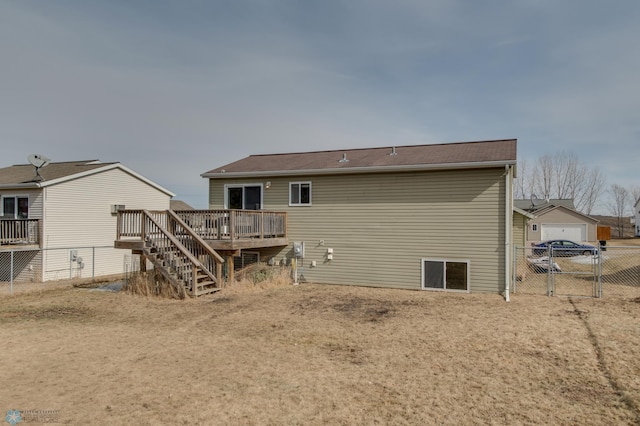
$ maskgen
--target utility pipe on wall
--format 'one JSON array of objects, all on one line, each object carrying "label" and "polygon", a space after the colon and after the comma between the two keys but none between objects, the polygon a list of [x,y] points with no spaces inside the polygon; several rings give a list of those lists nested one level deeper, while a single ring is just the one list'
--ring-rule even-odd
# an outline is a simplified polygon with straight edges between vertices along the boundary
[{"label": "utility pipe on wall", "polygon": [[511,166],[505,165],[506,172],[505,175],[505,256],[505,301],[510,302],[509,288],[510,276],[509,270],[511,265],[510,262],[510,245],[511,223],[512,211],[513,211],[511,199]]}]

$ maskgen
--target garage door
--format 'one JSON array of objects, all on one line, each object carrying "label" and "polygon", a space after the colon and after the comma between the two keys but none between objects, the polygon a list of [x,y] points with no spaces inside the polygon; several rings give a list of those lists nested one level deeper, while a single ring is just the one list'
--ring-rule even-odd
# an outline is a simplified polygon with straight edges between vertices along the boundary
[{"label": "garage door", "polygon": [[542,240],[560,239],[573,240],[571,241],[581,242],[586,241],[586,224],[567,224],[563,225],[555,224],[542,224],[541,231]]}]

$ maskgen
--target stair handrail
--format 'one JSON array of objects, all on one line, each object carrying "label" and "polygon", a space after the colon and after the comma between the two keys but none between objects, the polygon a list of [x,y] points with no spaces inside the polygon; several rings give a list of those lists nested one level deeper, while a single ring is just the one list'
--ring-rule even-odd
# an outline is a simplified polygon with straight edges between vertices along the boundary
[{"label": "stair handrail", "polygon": [[180,225],[198,244],[202,248],[219,263],[223,263],[226,261],[199,235],[181,218],[172,210],[167,210],[168,215]]},{"label": "stair handrail", "polygon": [[[180,252],[187,257],[187,258],[193,265],[197,265],[201,267],[205,271],[213,278],[215,278],[215,276],[184,246],[178,239],[162,226],[158,222],[155,218],[153,218],[150,212],[147,209],[143,210],[144,214],[160,231],[164,235],[169,239],[173,245],[177,247]],[[192,288],[197,285],[196,280],[195,273],[192,278],[193,282],[192,284]]]}]

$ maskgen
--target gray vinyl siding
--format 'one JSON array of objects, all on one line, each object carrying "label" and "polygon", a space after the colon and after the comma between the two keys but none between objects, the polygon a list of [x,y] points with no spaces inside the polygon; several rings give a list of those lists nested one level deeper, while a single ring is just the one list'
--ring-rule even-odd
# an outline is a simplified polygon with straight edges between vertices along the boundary
[{"label": "gray vinyl siding", "polygon": [[[223,208],[223,184],[266,181],[271,181],[271,187],[264,190],[264,210],[288,211],[288,241],[305,241],[305,260],[298,266],[307,282],[414,289],[421,289],[421,258],[428,258],[470,261],[471,292],[498,292],[504,289],[505,268],[504,233],[505,213],[504,168],[494,169],[319,176],[271,177],[243,179],[210,180],[210,209]],[[312,181],[312,206],[288,206],[288,183],[301,181]],[[292,256],[292,245],[284,249],[262,251],[262,261],[272,255],[277,262]],[[326,260],[327,248],[333,248],[333,260]],[[310,267],[311,261],[316,261],[317,267]]]},{"label": "gray vinyl siding", "polygon": [[514,212],[513,215],[512,232],[513,230],[512,239],[514,246],[524,247],[526,244],[526,234],[527,222],[528,218],[520,213]]}]

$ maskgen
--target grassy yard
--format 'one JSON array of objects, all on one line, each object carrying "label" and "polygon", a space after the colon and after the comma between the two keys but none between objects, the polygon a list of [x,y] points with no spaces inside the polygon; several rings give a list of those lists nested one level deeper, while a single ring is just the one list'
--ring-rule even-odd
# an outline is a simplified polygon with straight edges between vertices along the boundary
[{"label": "grassy yard", "polygon": [[508,304],[499,296],[408,291],[304,284],[253,291],[224,290],[214,296],[193,300],[167,300],[74,288],[0,296],[0,384],[0,414],[11,410],[53,410],[56,422],[72,424],[446,424],[567,424],[640,424],[640,299],[603,300],[517,295]]}]

